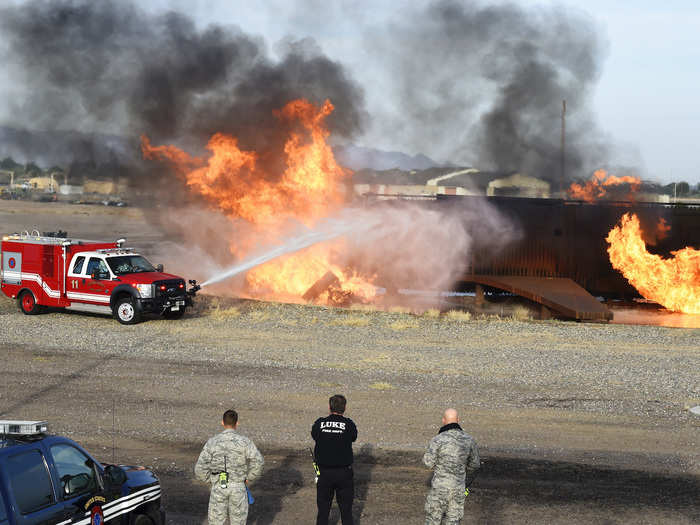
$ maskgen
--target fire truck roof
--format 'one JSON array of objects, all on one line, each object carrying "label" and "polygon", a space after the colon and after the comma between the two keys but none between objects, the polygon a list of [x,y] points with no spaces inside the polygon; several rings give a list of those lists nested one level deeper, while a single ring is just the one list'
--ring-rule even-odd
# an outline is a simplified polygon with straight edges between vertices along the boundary
[{"label": "fire truck roof", "polygon": [[35,235],[31,235],[27,233],[21,234],[13,233],[15,234],[4,235],[2,238],[3,241],[18,242],[42,245],[50,245],[59,246],[68,243],[72,245],[99,244],[114,244],[119,241],[105,241],[81,239],[76,239],[61,237]]}]

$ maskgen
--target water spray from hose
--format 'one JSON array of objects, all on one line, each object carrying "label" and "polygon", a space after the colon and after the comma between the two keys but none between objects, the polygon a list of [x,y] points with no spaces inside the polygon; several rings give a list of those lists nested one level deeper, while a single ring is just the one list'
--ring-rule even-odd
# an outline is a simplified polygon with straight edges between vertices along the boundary
[{"label": "water spray from hose", "polygon": [[217,275],[211,277],[200,285],[199,288],[212,284],[218,283],[279,257],[296,252],[316,244],[334,239],[347,234],[368,231],[378,225],[377,221],[363,220],[337,220],[329,219],[317,228],[290,239],[284,243],[266,252],[243,261]]}]

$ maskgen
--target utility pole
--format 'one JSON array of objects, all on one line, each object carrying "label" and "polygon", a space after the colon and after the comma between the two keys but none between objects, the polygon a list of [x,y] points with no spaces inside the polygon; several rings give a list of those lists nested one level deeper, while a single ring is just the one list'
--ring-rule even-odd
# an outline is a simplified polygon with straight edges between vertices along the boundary
[{"label": "utility pole", "polygon": [[566,131],[566,100],[562,100],[561,127],[561,191],[563,195],[566,186],[565,155],[565,151],[566,143],[565,139]]}]

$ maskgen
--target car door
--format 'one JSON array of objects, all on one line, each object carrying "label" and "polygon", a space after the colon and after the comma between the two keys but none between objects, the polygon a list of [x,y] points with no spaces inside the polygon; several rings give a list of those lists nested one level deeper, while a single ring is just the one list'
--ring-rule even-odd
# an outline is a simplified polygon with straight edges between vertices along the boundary
[{"label": "car door", "polygon": [[2,490],[0,488],[0,525],[7,525],[10,523],[9,522],[6,505],[2,494]]},{"label": "car door", "polygon": [[15,454],[7,456],[3,465],[8,483],[8,496],[17,512],[15,519],[17,525],[44,525],[60,523],[65,519],[64,508],[62,504],[58,502],[54,485],[50,475],[46,459],[39,447],[29,449],[25,448]]},{"label": "car door", "polygon": [[104,519],[102,508],[106,502],[103,491],[102,480],[95,461],[76,447],[68,443],[56,443],[49,447],[59,484],[60,499],[63,503],[66,516],[74,521],[91,516],[90,524],[102,523]]}]

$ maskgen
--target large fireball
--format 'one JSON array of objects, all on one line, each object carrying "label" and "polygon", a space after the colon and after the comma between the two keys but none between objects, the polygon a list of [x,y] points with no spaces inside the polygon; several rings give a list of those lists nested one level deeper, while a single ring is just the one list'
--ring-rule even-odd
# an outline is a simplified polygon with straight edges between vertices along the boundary
[{"label": "large fireball", "polygon": [[[280,243],[291,223],[300,223],[310,228],[342,207],[344,201],[343,182],[352,173],[337,163],[327,140],[329,134],[324,120],[334,110],[330,100],[318,107],[306,100],[300,99],[288,103],[274,114],[291,129],[284,146],[285,168],[282,173],[268,173],[259,162],[260,156],[271,152],[242,151],[235,137],[217,133],[210,140],[206,148],[212,153],[207,159],[194,157],[173,146],[153,146],[147,137],[142,137],[143,158],[167,162],[182,177],[189,188],[232,219],[242,219],[254,227],[257,233],[255,241],[236,239],[230,241],[230,251],[238,260],[247,256],[263,241]],[[311,247],[301,252],[272,261],[251,270],[246,276],[249,295],[258,298],[299,301],[306,290],[330,270],[337,276],[342,289],[365,298],[374,295],[374,288],[360,275],[333,262],[333,253],[342,250],[343,240]]]},{"label": "large fireball", "polygon": [[606,239],[609,244],[608,253],[613,267],[621,272],[626,279],[636,288],[643,297],[658,303],[670,310],[693,314],[700,314],[700,251],[688,247],[671,253],[673,258],[667,259],[647,251],[642,235],[639,220],[635,214],[624,214],[619,224],[610,231]]}]

